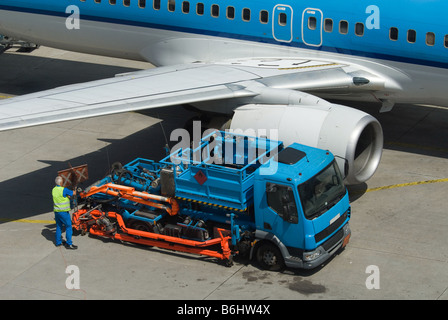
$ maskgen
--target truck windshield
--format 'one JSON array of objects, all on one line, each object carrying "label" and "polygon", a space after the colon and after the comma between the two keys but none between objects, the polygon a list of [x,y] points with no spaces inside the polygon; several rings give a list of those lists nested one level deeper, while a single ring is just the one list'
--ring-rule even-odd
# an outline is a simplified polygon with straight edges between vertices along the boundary
[{"label": "truck windshield", "polygon": [[305,216],[308,219],[314,219],[330,209],[332,207],[345,195],[346,189],[343,183],[343,179],[335,160],[331,164],[315,176],[304,183],[298,186],[299,193]]}]

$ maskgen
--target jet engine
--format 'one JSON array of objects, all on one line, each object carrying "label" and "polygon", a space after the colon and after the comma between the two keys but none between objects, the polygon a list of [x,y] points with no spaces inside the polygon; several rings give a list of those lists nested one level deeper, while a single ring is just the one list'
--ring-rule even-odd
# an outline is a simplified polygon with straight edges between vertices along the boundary
[{"label": "jet engine", "polygon": [[[261,104],[254,103],[241,106],[235,109],[230,128],[243,130],[252,129],[258,132],[266,130],[266,137],[283,141],[285,146],[295,142],[331,151],[334,155],[341,171],[345,176],[345,184],[359,184],[369,179],[375,172],[379,164],[383,147],[383,135],[381,126],[375,118],[364,112],[344,106],[330,103],[324,100],[318,100],[318,104],[303,99],[300,104]],[[272,132],[278,133],[278,137],[271,136]],[[307,99],[314,96],[305,95]],[[279,129],[274,131],[270,129]]]}]

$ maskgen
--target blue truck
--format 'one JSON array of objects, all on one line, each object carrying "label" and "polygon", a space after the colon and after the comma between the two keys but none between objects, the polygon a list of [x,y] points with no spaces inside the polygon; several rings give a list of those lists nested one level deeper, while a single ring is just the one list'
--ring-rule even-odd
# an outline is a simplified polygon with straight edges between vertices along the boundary
[{"label": "blue truck", "polygon": [[279,270],[285,267],[311,269],[321,265],[337,251],[348,243],[351,233],[349,223],[351,212],[348,195],[342,176],[331,152],[295,143],[287,147],[280,141],[248,136],[222,131],[214,131],[203,138],[197,146],[176,149],[159,162],[138,158],[125,165],[114,164],[110,174],[80,195],[81,206],[73,215],[73,227],[85,233],[169,249],[212,256],[225,260],[227,265],[232,265],[233,257],[238,254],[254,258],[264,270]]}]

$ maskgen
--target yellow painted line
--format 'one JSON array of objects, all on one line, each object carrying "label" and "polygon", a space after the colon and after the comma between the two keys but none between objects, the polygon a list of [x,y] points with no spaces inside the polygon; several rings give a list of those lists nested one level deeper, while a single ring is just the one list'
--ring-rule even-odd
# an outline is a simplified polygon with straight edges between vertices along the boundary
[{"label": "yellow painted line", "polygon": [[370,188],[365,191],[367,194],[367,192],[371,192],[383,190],[398,188],[412,186],[430,184],[437,183],[448,182],[448,178],[443,178],[445,179],[441,179],[429,180],[421,181],[406,183],[392,185],[374,188]]},{"label": "yellow painted line", "polygon": [[26,223],[45,224],[54,224],[55,222],[55,220],[41,220],[23,219],[14,219],[4,218],[0,218],[0,222],[13,222]]},{"label": "yellow painted line", "polygon": [[4,95],[0,95],[0,99],[6,99],[14,97],[12,96]]}]

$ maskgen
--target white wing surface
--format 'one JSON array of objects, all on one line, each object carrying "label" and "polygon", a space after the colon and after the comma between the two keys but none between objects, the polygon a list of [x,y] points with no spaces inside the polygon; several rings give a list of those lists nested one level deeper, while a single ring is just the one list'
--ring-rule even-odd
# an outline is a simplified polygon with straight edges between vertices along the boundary
[{"label": "white wing surface", "polygon": [[66,86],[12,98],[0,101],[0,131],[5,130],[49,123],[159,107],[199,102],[255,97],[260,94],[259,88],[269,88],[304,90],[328,90],[346,88],[368,90],[373,90],[384,86],[384,80],[365,71],[335,62],[292,59],[243,59],[212,63],[195,63],[187,65],[163,67],[120,75],[113,78]]}]

